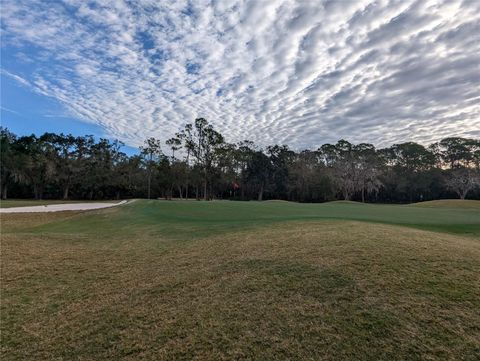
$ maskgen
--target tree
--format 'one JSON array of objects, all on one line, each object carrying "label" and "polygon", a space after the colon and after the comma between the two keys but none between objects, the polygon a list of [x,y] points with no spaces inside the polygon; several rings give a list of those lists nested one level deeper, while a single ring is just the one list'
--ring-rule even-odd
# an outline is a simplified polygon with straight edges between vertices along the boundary
[{"label": "tree", "polygon": [[188,124],[166,142],[172,152],[168,157],[162,154],[159,140],[152,138],[146,140],[139,155],[128,156],[122,152],[123,143],[106,139],[97,140],[91,135],[80,137],[50,133],[20,137],[2,128],[0,134],[0,189],[2,198],[9,196],[22,198],[32,194],[37,198],[107,199],[125,197],[151,197],[155,194],[165,197],[187,198],[194,193],[197,198],[209,199],[213,198],[250,200],[277,199],[305,202],[312,202],[339,199],[390,202],[409,202],[446,197],[455,192],[461,198],[480,198],[478,175],[480,171],[480,140],[454,137],[426,146],[412,142],[408,142],[377,150],[371,143],[354,144],[342,139],[334,144],[324,144],[317,150],[294,151],[285,145],[271,145],[263,150],[247,139],[236,144],[225,142],[222,136],[203,118],[197,118],[193,124]]},{"label": "tree", "polygon": [[190,156],[195,145],[195,141],[193,137],[193,128],[192,124],[187,124],[182,130],[175,135],[177,139],[179,139],[186,151],[184,162],[186,166],[185,173],[185,179],[184,183],[185,187],[185,198],[188,199],[189,195],[189,187],[191,170],[190,163]]},{"label": "tree", "polygon": [[264,197],[264,193],[270,181],[270,177],[273,171],[271,162],[268,156],[267,156],[261,151],[255,151],[252,155],[248,162],[246,169],[246,177],[247,182],[251,183],[257,194],[256,198],[258,201],[262,201]]},{"label": "tree", "polygon": [[175,161],[175,151],[180,150],[182,142],[178,134],[176,137],[173,137],[167,140],[166,143],[170,148],[172,151],[172,162]]},{"label": "tree", "polygon": [[470,191],[480,186],[480,171],[476,169],[462,168],[456,168],[449,171],[446,176],[445,182],[446,186],[457,194],[462,201]]},{"label": "tree", "polygon": [[361,201],[365,203],[365,196],[374,193],[376,196],[383,184],[380,179],[381,171],[381,161],[377,154],[373,145],[365,143],[361,143],[353,147],[355,162],[356,160],[358,171],[357,173],[358,181],[357,185],[361,193]]},{"label": "tree", "polygon": [[449,168],[469,167],[475,158],[474,152],[478,142],[472,139],[467,139],[459,137],[451,137],[443,139],[438,143],[436,145],[439,150],[439,153],[444,162],[444,164],[449,166]]},{"label": "tree", "polygon": [[344,200],[350,200],[354,194],[358,190],[359,178],[359,169],[358,169],[354,154],[354,145],[343,139],[338,141],[335,145],[328,144],[322,145],[319,150],[323,159],[325,159],[327,165],[329,165],[333,182],[341,193]]},{"label": "tree", "polygon": [[[171,184],[171,188],[170,192],[173,197],[173,190],[176,186],[180,198],[183,199],[183,191],[186,175],[188,171],[188,167],[186,163],[182,161],[176,161],[170,164],[169,172]],[[187,197],[186,193],[184,197]]]},{"label": "tree", "polygon": [[235,174],[236,172],[235,181],[236,187],[239,187],[241,195],[241,199],[244,201],[247,184],[247,171],[248,165],[254,155],[256,151],[254,142],[247,140],[238,143],[232,155],[234,162]]},{"label": "tree", "polygon": [[47,133],[43,135],[43,139],[49,141],[55,151],[52,161],[54,162],[57,181],[60,183],[64,200],[68,199],[69,195],[69,191],[74,177],[78,175],[77,168],[79,162],[76,162],[77,148],[76,150],[77,143],[77,139],[71,135]]},{"label": "tree", "polygon": [[318,151],[304,150],[299,153],[296,153],[293,161],[289,167],[289,191],[294,199],[301,201],[317,201],[325,198],[327,193],[330,191],[328,185],[326,188],[327,169],[322,162]]},{"label": "tree", "polygon": [[117,191],[116,198],[120,199],[122,193],[129,194],[133,196],[138,197],[139,191],[139,184],[141,184],[143,180],[142,165],[142,157],[137,155],[129,157],[122,152],[114,169],[115,176],[114,180]]},{"label": "tree", "polygon": [[1,199],[7,199],[8,187],[10,183],[15,181],[16,176],[18,176],[18,171],[19,161],[15,147],[15,144],[17,140],[17,137],[6,129],[0,126],[0,185]]},{"label": "tree", "polygon": [[424,194],[428,193],[432,182],[434,181],[431,175],[431,170],[435,167],[436,161],[436,156],[432,151],[419,144],[412,142],[405,142],[407,143],[396,144],[391,147],[383,154],[387,154],[391,158],[386,162],[392,164],[394,175],[395,189],[393,191],[403,195],[404,199],[411,202],[418,200],[424,200]]},{"label": "tree", "polygon": [[193,126],[189,124],[185,127],[185,132],[186,136],[184,139],[186,149],[192,153],[195,158],[197,163],[203,172],[203,183],[204,189],[203,194],[204,200],[209,200],[208,189],[209,175],[210,175],[214,162],[218,154],[220,147],[224,142],[223,136],[212,128],[214,127],[209,124],[207,120],[203,118],[196,118]]},{"label": "tree", "polygon": [[276,145],[267,147],[267,152],[270,162],[270,172],[271,170],[270,178],[272,191],[281,199],[290,199],[289,174],[289,170],[294,160],[295,154],[287,145]]},{"label": "tree", "polygon": [[151,197],[151,187],[152,173],[155,165],[155,161],[162,155],[161,146],[161,141],[151,137],[146,140],[143,147],[140,147],[141,153],[144,157],[146,161],[147,175],[147,198],[150,199]]},{"label": "tree", "polygon": [[38,138],[34,135],[28,136],[20,137],[16,143],[19,151],[19,156],[17,160],[22,166],[21,168],[22,176],[28,184],[32,186],[35,199],[42,199],[45,187],[48,181],[52,179],[55,172],[54,159],[54,147],[47,141],[48,135]]}]

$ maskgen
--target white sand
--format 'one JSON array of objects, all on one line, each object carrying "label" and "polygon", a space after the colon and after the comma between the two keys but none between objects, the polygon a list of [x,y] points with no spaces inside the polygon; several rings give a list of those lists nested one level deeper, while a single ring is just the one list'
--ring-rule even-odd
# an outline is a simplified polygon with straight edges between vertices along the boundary
[{"label": "white sand", "polygon": [[105,208],[112,207],[124,204],[128,201],[124,200],[116,203],[73,203],[57,204],[37,206],[14,207],[10,208],[0,208],[0,213],[23,213],[46,212],[71,211],[93,210]]}]

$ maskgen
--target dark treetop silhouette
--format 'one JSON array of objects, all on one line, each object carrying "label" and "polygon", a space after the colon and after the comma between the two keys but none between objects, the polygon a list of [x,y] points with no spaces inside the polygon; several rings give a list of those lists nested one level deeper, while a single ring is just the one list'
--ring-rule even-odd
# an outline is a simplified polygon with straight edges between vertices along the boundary
[{"label": "dark treetop silhouette", "polygon": [[170,148],[169,155],[163,154],[160,140],[152,138],[146,140],[138,155],[128,156],[121,151],[122,142],[103,139],[97,141],[91,136],[75,137],[71,135],[46,133],[38,137],[34,135],[19,137],[1,127],[1,199],[9,197],[18,198],[108,199],[134,197],[256,200],[277,199],[305,202],[318,202],[339,199],[375,202],[410,202],[451,197],[480,199],[480,140],[454,137],[444,139],[427,147],[413,142],[408,142],[381,149],[365,143],[355,145],[341,139],[335,144],[325,144],[315,150],[294,151],[285,145],[275,145],[260,149],[252,141],[243,141],[237,144],[227,143],[206,119],[198,118],[164,143]]}]

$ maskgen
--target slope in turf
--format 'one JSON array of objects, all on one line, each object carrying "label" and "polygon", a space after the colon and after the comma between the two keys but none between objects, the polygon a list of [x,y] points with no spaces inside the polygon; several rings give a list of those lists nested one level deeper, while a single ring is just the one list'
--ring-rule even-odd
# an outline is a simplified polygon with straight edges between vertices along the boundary
[{"label": "slope in turf", "polygon": [[77,217],[52,223],[36,228],[36,232],[48,232],[86,234],[93,233],[109,236],[126,236],[134,234],[141,228],[141,232],[172,239],[187,239],[207,237],[212,235],[291,221],[320,220],[334,219],[373,222],[400,225],[429,230],[461,234],[480,235],[480,210],[468,208],[430,208],[394,205],[377,205],[348,202],[338,202],[319,204],[305,204],[282,202],[234,202],[224,201],[212,202],[180,201],[136,201],[128,205],[105,211],[84,214]]},{"label": "slope in turf", "polygon": [[441,208],[446,208],[469,209],[475,209],[480,210],[480,200],[471,200],[449,199],[444,200],[440,200],[428,201],[415,203],[408,206],[418,207]]},{"label": "slope in turf", "polygon": [[[140,202],[122,209],[97,212],[94,216],[73,216],[66,214],[48,214],[20,219],[7,214],[6,221],[15,223],[16,231],[2,232],[2,355],[5,360],[103,359],[210,360],[252,359],[267,360],[412,360],[477,359],[480,333],[480,284],[478,280],[480,245],[476,238],[361,222],[342,221],[296,222],[291,219],[320,213],[319,208],[291,205],[289,210],[268,206],[231,203],[186,205],[182,203]],[[158,242],[157,232],[171,237],[186,236],[182,228],[200,230],[205,234],[211,228],[209,237],[189,242]],[[57,217],[71,217],[44,229],[61,229],[63,233],[28,233],[33,223],[50,222]],[[239,218],[245,225],[255,221],[263,227],[245,231],[227,232]],[[354,210],[334,207],[328,211],[343,215]],[[438,213],[436,222],[446,222],[449,216]],[[400,213],[405,222],[415,216]],[[222,222],[221,235],[215,226]],[[381,212],[369,216],[380,217]]]}]

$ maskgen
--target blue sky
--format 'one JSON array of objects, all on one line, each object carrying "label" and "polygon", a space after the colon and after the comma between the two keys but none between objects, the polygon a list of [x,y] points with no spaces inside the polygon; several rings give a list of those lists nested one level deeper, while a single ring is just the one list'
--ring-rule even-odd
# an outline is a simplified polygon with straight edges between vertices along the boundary
[{"label": "blue sky", "polygon": [[288,144],[296,148],[314,147],[343,138],[356,142],[369,142],[382,146],[409,140],[427,143],[449,136],[480,137],[480,1],[459,0],[343,1],[170,1],[2,0],[1,123],[18,134],[40,133],[49,131],[117,138],[131,147],[126,150],[131,153],[149,136],[166,140],[185,124],[200,116],[207,118],[232,142],[250,139],[264,146],[274,143]]},{"label": "blue sky", "polygon": [[[98,137],[110,138],[110,135],[99,125],[92,122],[88,122],[79,119],[69,113],[64,104],[55,99],[36,93],[30,88],[21,84],[10,76],[2,72],[1,87],[1,125],[18,135],[29,135],[33,133],[38,135],[47,132],[51,132],[69,134],[80,136],[90,134]],[[134,146],[127,145],[122,148],[126,153],[131,154],[137,153],[138,149]]]}]

